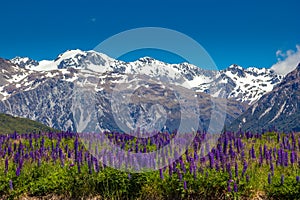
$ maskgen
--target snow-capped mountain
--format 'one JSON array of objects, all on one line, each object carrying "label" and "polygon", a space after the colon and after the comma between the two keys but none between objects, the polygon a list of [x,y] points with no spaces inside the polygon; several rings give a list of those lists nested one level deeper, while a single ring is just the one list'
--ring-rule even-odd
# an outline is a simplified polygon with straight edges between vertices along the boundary
[{"label": "snow-capped mountain", "polygon": [[300,131],[299,118],[300,120],[300,87],[299,89],[300,81],[300,62],[298,67],[293,71],[286,75],[282,82],[275,87],[272,92],[268,93],[262,97],[259,101],[254,104],[244,113],[234,121],[230,128],[230,129],[234,130],[238,130],[240,128],[247,131],[260,131],[263,129],[275,128],[280,131]]},{"label": "snow-capped mountain", "polygon": [[21,67],[22,68],[30,69],[39,65],[39,62],[38,62],[27,57],[16,57],[12,59],[11,62]]},{"label": "snow-capped mountain", "polygon": [[[123,85],[124,80],[142,78],[146,79],[151,78],[168,83],[172,83],[182,88],[188,88],[194,91],[200,104],[201,115],[199,122],[202,128],[207,130],[211,120],[213,106],[219,110],[215,112],[216,116],[226,115],[225,124],[228,125],[243,112],[245,111],[248,105],[256,101],[264,94],[271,91],[275,85],[279,83],[282,77],[276,74],[272,70],[252,68],[245,69],[235,64],[224,70],[216,71],[202,69],[189,63],[169,64],[147,57],[141,58],[133,62],[125,62],[111,58],[104,54],[93,51],[70,50],[60,55],[54,60],[35,61],[31,59],[17,57],[11,60],[0,60],[1,71],[0,76],[0,112],[32,119],[58,129],[68,130],[86,130],[82,127],[94,126],[90,123],[98,123],[104,130],[117,130],[109,101],[111,97],[112,85]],[[81,94],[81,89],[75,87],[78,82],[86,85],[94,91],[95,95],[91,94],[85,100],[96,106],[83,108],[79,104],[74,105],[74,94],[87,95],[87,93]],[[139,105],[131,108],[133,117],[144,116],[141,123],[145,124],[149,118],[158,118],[159,112],[153,112],[146,115],[141,115],[141,111],[148,107],[149,102],[140,101]],[[166,104],[164,108],[168,111],[178,110],[178,103],[170,103],[174,99],[170,97],[160,102]],[[187,106],[181,114],[194,112],[192,106]],[[96,109],[97,113],[90,115],[86,112],[90,109]],[[227,109],[223,104],[222,98],[227,99]],[[168,120],[169,128],[176,128]],[[147,88],[143,90],[152,93]],[[179,120],[171,117],[172,121]],[[94,97],[97,102],[92,102]],[[152,87],[158,87],[154,83]],[[148,99],[154,98],[149,95]],[[77,101],[82,102],[82,98]],[[87,115],[89,120],[87,123]]]},{"label": "snow-capped mountain", "polygon": [[[260,99],[262,95],[266,94],[268,92],[272,91],[273,87],[281,81],[282,76],[278,75],[272,70],[264,68],[261,69],[252,67],[245,69],[240,66],[234,64],[230,66],[225,70],[221,70],[219,74],[213,78],[212,82],[205,83],[195,86],[199,88],[198,91],[205,92],[210,92],[212,96],[220,97],[223,98],[234,99],[238,101],[245,102],[251,104]],[[209,91],[211,87],[214,91]]]},{"label": "snow-capped mountain", "polygon": [[[26,117],[43,123],[54,128],[65,130],[85,130],[86,127],[93,126],[92,123],[98,123],[105,130],[118,130],[114,120],[109,103],[111,87],[116,84],[122,85],[125,79],[130,77],[134,80],[141,76],[145,79],[153,77],[157,80],[161,80],[165,83],[172,82],[177,84],[179,88],[192,88],[196,85],[207,82],[211,82],[213,77],[217,75],[218,71],[210,71],[201,69],[186,63],[175,65],[166,63],[147,57],[142,58],[134,62],[128,63],[113,59],[103,54],[92,51],[71,50],[59,55],[58,58],[52,61],[42,61],[38,62],[27,58],[15,58],[10,61],[1,59],[0,64],[1,69],[0,84],[1,99],[0,104],[0,112],[18,116]],[[196,92],[198,101],[201,105],[202,113],[199,123],[203,129],[207,129],[209,125],[212,111],[212,102],[215,107],[219,108],[216,115],[220,116],[222,113],[226,115],[225,123],[228,124],[247,108],[246,104],[241,104],[233,100],[228,101],[228,109],[223,105],[222,100],[212,100],[210,96],[203,93]],[[140,124],[147,124],[150,119],[156,119],[160,120],[158,110],[154,110],[146,115],[141,115],[141,111],[154,102],[137,101],[137,105],[133,107],[132,114],[133,118],[140,117]],[[178,124],[179,116],[189,116],[183,113],[190,113],[194,112],[193,107],[185,103],[186,107],[179,114],[169,115],[171,120],[167,120],[168,128],[176,128],[173,124]],[[170,97],[160,101],[165,104],[164,109],[171,112],[180,110],[178,103],[171,103],[175,99]],[[93,88],[93,93],[83,92],[77,88],[75,82],[83,83]],[[84,101],[92,101],[84,107],[80,97],[86,95]],[[79,100],[76,99],[74,104],[74,96],[78,93]],[[91,110],[96,110],[97,113],[91,114]],[[155,82],[151,87],[157,87]],[[148,96],[150,100],[155,97]],[[158,88],[160,92],[164,88]],[[177,123],[171,123],[174,119]],[[88,115],[89,120],[85,119]]]},{"label": "snow-capped mountain", "polygon": [[[183,78],[187,80],[184,87],[193,88],[195,91],[207,93],[215,97],[233,99],[250,104],[258,100],[263,95],[268,92],[272,91],[273,87],[281,81],[282,76],[278,75],[272,70],[263,68],[264,69],[252,68],[244,69],[237,65],[231,65],[228,69],[217,71],[202,69],[189,63],[174,64],[170,64],[159,61],[149,57],[145,57],[133,62],[125,62],[113,59],[104,54],[92,51],[71,50],[59,55],[54,61],[43,61],[39,62],[26,58],[17,58],[10,60],[14,63],[21,66],[31,71],[47,72],[49,76],[53,76],[53,71],[57,71],[57,73],[67,73],[68,69],[73,69],[82,70],[100,73],[111,72],[133,74],[144,74],[153,77],[167,78],[177,83],[181,83],[184,81],[179,79]],[[77,79],[74,77],[70,77],[71,80]]]}]

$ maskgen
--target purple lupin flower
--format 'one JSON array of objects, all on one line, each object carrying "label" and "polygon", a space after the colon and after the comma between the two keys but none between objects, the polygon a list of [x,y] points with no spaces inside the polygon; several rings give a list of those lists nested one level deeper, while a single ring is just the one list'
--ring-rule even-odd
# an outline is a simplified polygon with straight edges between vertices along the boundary
[{"label": "purple lupin flower", "polygon": [[77,162],[77,165],[78,173],[81,173],[81,169],[80,162]]},{"label": "purple lupin flower", "polygon": [[184,163],[181,159],[180,162],[181,170],[184,172],[182,173],[186,173],[186,168]]},{"label": "purple lupin flower", "polygon": [[264,158],[266,158],[268,151],[267,146],[268,145],[264,144],[263,152]]},{"label": "purple lupin flower", "polygon": [[261,153],[259,156],[259,166],[261,167],[263,163],[263,155]]},{"label": "purple lupin flower", "polygon": [[245,153],[243,149],[241,152],[241,158],[243,161],[245,157]]},{"label": "purple lupin flower", "polygon": [[299,183],[300,181],[300,177],[298,176],[296,176],[296,182]]},{"label": "purple lupin flower", "polygon": [[16,175],[17,177],[20,176],[20,172],[21,170],[19,166],[18,166],[16,170]]},{"label": "purple lupin flower", "polygon": [[88,158],[88,162],[87,160],[88,164],[88,168],[89,174],[92,174],[92,163],[91,159]]},{"label": "purple lupin flower", "polygon": [[14,163],[17,164],[18,164],[18,163],[20,156],[19,152],[16,152],[15,156],[14,154]]},{"label": "purple lupin flower", "polygon": [[78,144],[78,139],[77,136],[74,142],[75,158],[75,160],[77,160],[78,154],[78,148],[79,142]]},{"label": "purple lupin flower", "polygon": [[238,187],[236,182],[234,182],[234,192],[238,192]]},{"label": "purple lupin flower", "polygon": [[213,169],[214,167],[214,154],[213,153],[209,153],[209,158],[210,168]]},{"label": "purple lupin flower", "polygon": [[169,177],[172,177],[173,171],[172,164],[169,165],[169,171],[168,169],[169,173]]},{"label": "purple lupin flower", "polygon": [[255,149],[254,150],[254,145],[252,145],[251,152],[251,156],[254,160],[256,158]]},{"label": "purple lupin flower", "polygon": [[273,176],[274,176],[274,166],[272,162],[270,162],[270,169]]},{"label": "purple lupin flower", "polygon": [[235,162],[235,176],[238,177],[238,164],[239,163]]},{"label": "purple lupin flower", "polygon": [[191,161],[189,167],[190,174],[194,173],[193,172],[194,166],[193,161]]},{"label": "purple lupin flower", "polygon": [[232,179],[232,175],[231,164],[229,163],[226,164],[226,169],[229,175],[229,178]]},{"label": "purple lupin flower", "polygon": [[295,152],[293,151],[291,151],[290,160],[291,164],[294,164],[295,162]]},{"label": "purple lupin flower", "polygon": [[59,148],[59,155],[61,163],[61,166],[64,167],[64,156],[63,152],[61,148]]},{"label": "purple lupin flower", "polygon": [[17,145],[18,144],[14,143],[13,150],[14,151],[16,151]]},{"label": "purple lupin flower", "polygon": [[259,152],[261,156],[263,154],[262,145],[259,146]]},{"label": "purple lupin flower", "polygon": [[100,170],[98,161],[95,157],[94,163],[95,163],[94,169],[95,167],[95,171],[97,174]]},{"label": "purple lupin flower", "polygon": [[10,178],[9,183],[10,190],[13,190],[13,183],[11,179]]},{"label": "purple lupin flower", "polygon": [[227,154],[227,148],[228,142],[228,138],[229,137],[225,136],[223,146],[223,153],[226,154]]},{"label": "purple lupin flower", "polygon": [[284,152],[284,166],[287,167],[288,165],[288,152]]},{"label": "purple lupin flower", "polygon": [[9,166],[8,158],[6,158],[5,161],[5,168],[4,173],[6,174],[8,171],[8,164]]},{"label": "purple lupin flower", "polygon": [[38,158],[38,167],[42,166],[41,165],[41,160],[42,159]]},{"label": "purple lupin flower", "polygon": [[159,169],[160,177],[163,181],[164,178],[163,171],[162,169]]},{"label": "purple lupin flower", "polygon": [[184,190],[187,190],[187,183],[185,179],[184,182]]},{"label": "purple lupin flower", "polygon": [[284,175],[282,173],[281,178],[281,185],[285,184],[284,183]]},{"label": "purple lupin flower", "polygon": [[182,175],[179,170],[177,171],[179,180],[182,181]]},{"label": "purple lupin flower", "polygon": [[247,162],[245,160],[244,162],[242,174],[242,178],[243,177],[248,167]]},{"label": "purple lupin flower", "polygon": [[271,184],[271,173],[268,173],[268,184]]}]

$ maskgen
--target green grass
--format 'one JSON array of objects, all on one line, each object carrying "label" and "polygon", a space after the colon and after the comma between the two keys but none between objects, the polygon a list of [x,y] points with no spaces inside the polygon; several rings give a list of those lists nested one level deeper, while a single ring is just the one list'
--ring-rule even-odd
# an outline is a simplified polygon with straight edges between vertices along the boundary
[{"label": "green grass", "polygon": [[10,134],[15,132],[15,131],[19,133],[33,132],[44,131],[54,131],[56,130],[49,127],[47,127],[47,126],[35,121],[25,118],[18,117],[14,117],[10,115],[1,113],[0,116],[0,134]]}]

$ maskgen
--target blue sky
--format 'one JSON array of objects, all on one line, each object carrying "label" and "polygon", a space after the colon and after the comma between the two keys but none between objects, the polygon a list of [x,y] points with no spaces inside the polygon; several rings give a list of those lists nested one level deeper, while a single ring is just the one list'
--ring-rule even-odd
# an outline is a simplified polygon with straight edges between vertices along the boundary
[{"label": "blue sky", "polygon": [[[0,36],[0,57],[11,58],[18,56],[27,56],[37,60],[46,59],[54,59],[59,54],[69,49],[75,49],[90,50],[107,38],[122,31],[134,28],[151,26],[168,28],[184,33],[199,42],[208,52],[219,68],[224,68],[234,63],[238,64],[244,67],[252,66],[261,67],[269,67],[277,62],[276,52],[280,50],[284,52],[290,49],[295,49],[296,44],[300,44],[299,8],[300,4],[297,0],[276,1],[250,0],[189,0],[183,1],[157,0],[147,1],[139,0],[73,1],[35,1],[31,0],[23,1],[1,1],[0,21],[1,25]],[[133,60],[138,57],[148,55],[169,62],[181,61],[176,56],[160,54],[156,51],[141,51],[122,58],[126,60]]]}]

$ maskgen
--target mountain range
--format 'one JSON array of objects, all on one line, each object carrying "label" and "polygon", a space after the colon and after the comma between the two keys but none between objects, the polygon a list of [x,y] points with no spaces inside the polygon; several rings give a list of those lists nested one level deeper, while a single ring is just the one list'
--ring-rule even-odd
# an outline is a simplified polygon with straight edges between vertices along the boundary
[{"label": "mountain range", "polygon": [[[46,72],[45,76],[53,76],[53,71],[58,71],[62,73],[67,73],[68,69],[86,70],[97,73],[104,73],[108,72],[134,74],[145,74],[154,77],[166,77],[172,80],[175,80],[182,75],[188,82],[189,87],[193,88],[198,92],[203,92],[208,93],[212,96],[217,97],[233,99],[251,104],[260,98],[264,94],[272,90],[274,86],[282,80],[282,76],[276,74],[273,70],[264,68],[261,69],[253,67],[245,69],[235,64],[231,65],[227,69],[218,71],[216,70],[208,70],[202,69],[194,65],[188,63],[170,64],[159,61],[149,57],[141,58],[133,62],[125,62],[111,58],[104,54],[93,51],[70,50],[60,55],[53,61],[35,61],[29,58],[23,58],[17,57],[11,60],[11,62],[26,70],[28,75],[34,72]],[[67,81],[74,80],[74,76],[64,78]],[[12,82],[19,82],[17,80]]]},{"label": "mountain range", "polygon": [[300,132],[300,90],[299,86],[300,80],[300,62],[296,69],[288,74],[284,78],[279,84],[275,86],[273,90],[262,97],[232,123],[230,127],[231,130],[236,130],[240,129],[244,131],[261,131],[262,129],[269,130],[274,128],[280,131],[291,131]]},{"label": "mountain range", "polygon": [[[201,114],[199,121],[200,127],[205,130],[209,129],[213,110],[217,111],[215,116],[225,116],[225,126],[233,128],[243,127],[247,130],[255,130],[255,124],[249,124],[258,118],[267,119],[271,118],[266,110],[271,109],[265,97],[273,94],[272,113],[277,113],[274,105],[278,104],[279,110],[284,109],[279,105],[292,106],[295,111],[299,110],[297,87],[290,83],[300,79],[291,73],[285,77],[277,74],[272,69],[250,67],[246,69],[234,64],[223,70],[207,70],[188,63],[170,64],[147,57],[141,58],[133,62],[126,62],[114,59],[104,54],[93,51],[70,50],[59,55],[55,60],[47,61],[36,61],[29,58],[17,57],[11,60],[0,59],[0,112],[23,117],[38,121],[48,126],[61,130],[86,131],[96,123],[100,125],[102,130],[113,130],[120,131],[113,115],[113,109],[109,102],[114,85],[124,85],[124,80],[149,79],[164,80],[164,83],[174,83],[180,88],[187,88],[196,94]],[[170,129],[177,129],[176,125],[179,119],[178,113],[186,116],[193,111],[193,107],[185,106],[186,110],[178,111],[178,103],[170,104],[174,96],[170,95],[160,102],[164,105],[164,109],[172,114],[166,122]],[[139,119],[140,124],[146,124],[153,119],[162,120],[157,112],[150,113],[146,116],[141,114],[143,110],[155,103],[138,99],[139,104],[131,107],[130,115],[134,121]],[[74,103],[74,94],[83,95],[81,89],[75,84],[79,82],[89,86],[93,92],[84,100],[93,101],[94,108],[86,107]],[[281,118],[277,116],[269,125],[277,124]],[[88,116],[87,109],[95,109],[93,116]],[[284,86],[286,90],[286,96],[278,95]],[[149,84],[151,88],[159,87],[154,82]],[[152,94],[147,98],[151,99],[161,94]],[[293,98],[288,97],[288,92],[294,92]],[[283,110],[279,115],[288,112]],[[148,94],[151,90],[144,89]],[[263,112],[263,116],[258,113]],[[290,112],[294,117],[294,112]],[[265,127],[261,125],[257,128]]]}]

